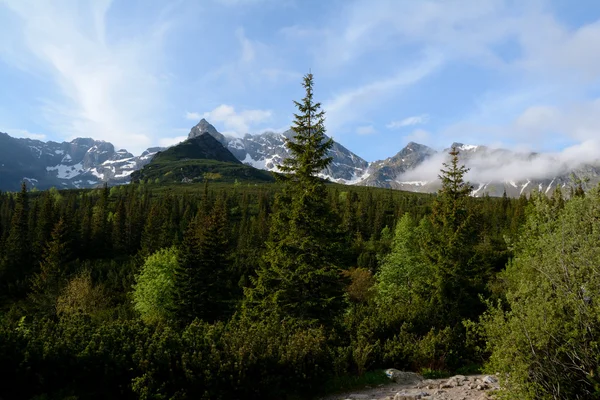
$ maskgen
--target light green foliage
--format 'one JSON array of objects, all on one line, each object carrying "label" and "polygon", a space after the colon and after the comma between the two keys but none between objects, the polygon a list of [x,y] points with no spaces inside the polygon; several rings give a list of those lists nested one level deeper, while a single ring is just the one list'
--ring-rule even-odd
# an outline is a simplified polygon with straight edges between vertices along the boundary
[{"label": "light green foliage", "polygon": [[430,268],[420,250],[419,237],[425,234],[424,221],[418,228],[411,217],[407,212],[397,224],[394,235],[391,252],[383,258],[379,271],[376,275],[377,283],[377,294],[376,301],[382,306],[404,305],[410,303],[416,288],[430,274]]},{"label": "light green foliage", "polygon": [[178,265],[177,258],[177,252],[175,248],[170,248],[158,251],[147,258],[140,272],[136,277],[133,294],[133,299],[134,307],[140,314],[143,320],[150,323],[166,320],[172,317],[172,310],[174,309],[175,271]]},{"label": "light green foliage", "polygon": [[507,286],[506,301],[508,307],[492,307],[483,319],[482,327],[492,354],[488,368],[501,373],[503,383],[508,389],[507,398],[538,399],[580,399],[597,398],[600,386],[598,362],[600,358],[599,338],[600,334],[600,249],[597,242],[600,235],[600,191],[595,189],[585,197],[576,197],[566,203],[561,211],[562,202],[538,196],[535,200],[520,238],[515,256],[501,277]]},{"label": "light green foliage", "polygon": [[102,310],[106,308],[108,301],[107,295],[102,285],[94,285],[91,276],[91,271],[84,270],[70,280],[62,291],[56,302],[56,311],[57,315],[63,318],[67,318],[75,316],[97,316]]}]

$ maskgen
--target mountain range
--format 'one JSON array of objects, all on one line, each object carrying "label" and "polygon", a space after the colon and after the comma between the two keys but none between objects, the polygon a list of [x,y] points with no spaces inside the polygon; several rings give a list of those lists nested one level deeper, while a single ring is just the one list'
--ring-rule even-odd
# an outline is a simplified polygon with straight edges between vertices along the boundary
[{"label": "mountain range", "polygon": [[[0,190],[18,190],[21,181],[26,181],[29,186],[44,189],[51,187],[66,188],[83,188],[96,187],[105,183],[113,186],[130,182],[132,173],[141,169],[154,158],[164,158],[168,153],[167,149],[158,147],[150,148],[137,157],[123,149],[116,150],[111,143],[85,138],[62,143],[13,138],[4,133],[0,133]],[[600,161],[589,164],[579,164],[567,163],[552,155],[540,153],[522,153],[482,146],[453,143],[450,147],[459,148],[461,160],[470,170],[466,177],[472,183],[474,196],[488,195],[499,196],[505,192],[512,197],[530,193],[535,190],[550,193],[557,187],[565,187],[572,184],[573,179],[586,179],[590,185],[600,182]],[[319,173],[322,177],[338,183],[380,187],[421,192],[435,192],[439,187],[438,175],[443,162],[447,159],[447,149],[441,152],[421,144],[410,142],[395,155],[384,160],[368,162],[335,141],[329,155],[334,158],[329,167]],[[228,162],[238,162],[261,170],[278,171],[277,167],[289,154],[284,141],[294,135],[292,129],[281,133],[269,132],[253,135],[247,134],[240,138],[222,134],[203,118],[189,133],[188,140],[202,137],[206,141],[206,133],[216,140],[209,146],[222,157],[229,157]],[[224,155],[225,148],[232,157]]]}]

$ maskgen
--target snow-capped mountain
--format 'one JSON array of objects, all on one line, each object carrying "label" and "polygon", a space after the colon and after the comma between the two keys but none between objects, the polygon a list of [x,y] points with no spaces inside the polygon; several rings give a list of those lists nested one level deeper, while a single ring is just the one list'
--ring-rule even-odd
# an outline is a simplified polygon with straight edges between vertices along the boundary
[{"label": "snow-capped mountain", "polygon": [[[289,151],[285,145],[285,139],[293,137],[293,130],[288,130],[282,133],[268,132],[256,135],[247,134],[241,138],[222,135],[209,123],[203,118],[197,125],[192,128],[188,137],[193,138],[205,133],[209,133],[225,146],[239,160],[256,168],[272,171],[278,171],[277,166],[286,158],[290,156]],[[335,141],[329,154],[333,159],[329,167],[321,172],[321,176],[335,182],[352,184],[361,180],[367,171],[368,166],[367,162]]]},{"label": "snow-capped mountain", "polygon": [[0,132],[0,190],[18,190],[21,182],[26,181],[30,187],[45,189],[50,187],[67,188],[87,188],[94,187],[107,183],[111,185],[128,183],[130,174],[148,163],[161,148],[150,148],[139,156],[135,157],[125,149],[116,150],[111,143],[85,138],[77,138],[70,142],[57,143],[52,141],[44,142],[38,140],[13,138],[6,134]]},{"label": "snow-capped mountain", "polygon": [[[164,148],[150,148],[139,156],[134,156],[125,150],[115,150],[111,143],[79,138],[67,143],[45,142],[28,139],[16,139],[0,132],[0,190],[18,190],[21,181],[28,181],[30,186],[45,189],[53,186],[61,188],[83,188],[96,187],[105,183],[112,185],[129,183],[131,172],[138,170],[151,161],[152,157]],[[535,191],[551,194],[557,186],[563,188],[573,185],[574,180],[587,180],[590,187],[600,182],[600,158],[592,163],[578,163],[571,160],[562,160],[556,155],[533,153],[521,153],[483,146],[454,143],[449,147],[456,147],[460,152],[460,159],[470,170],[465,177],[473,186],[473,196],[501,196],[504,192],[512,198]],[[335,141],[330,153],[333,158],[331,165],[321,172],[321,176],[337,183],[379,187],[430,193],[437,191],[440,186],[438,176],[444,162],[448,160],[448,149],[438,152],[427,146],[411,142],[395,155],[389,158],[369,163]],[[259,169],[277,171],[280,163],[290,155],[284,141],[294,135],[290,129],[284,133],[267,132],[255,135],[247,134],[240,138],[222,134],[206,120],[202,119],[189,133],[188,138],[195,138],[208,133],[227,149],[241,162]]]}]

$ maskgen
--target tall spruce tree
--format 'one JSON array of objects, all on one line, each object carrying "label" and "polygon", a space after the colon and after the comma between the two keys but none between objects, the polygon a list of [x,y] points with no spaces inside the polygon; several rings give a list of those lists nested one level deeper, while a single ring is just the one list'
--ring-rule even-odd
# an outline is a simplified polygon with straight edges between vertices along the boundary
[{"label": "tall spruce tree", "polygon": [[246,308],[265,313],[274,312],[282,318],[292,318],[308,322],[330,324],[343,306],[342,283],[336,260],[335,244],[339,242],[336,237],[336,222],[327,201],[327,191],[322,180],[316,175],[333,161],[327,154],[334,142],[325,136],[325,117],[320,104],[313,100],[313,75],[309,73],[304,78],[303,85],[306,95],[301,102],[294,102],[298,109],[293,126],[294,137],[285,141],[291,156],[284,161],[279,170],[288,173],[283,179],[286,187],[276,199],[267,249],[262,265],[257,272],[253,287],[246,289]]},{"label": "tall spruce tree", "polygon": [[434,294],[431,299],[440,323],[453,325],[460,322],[462,318],[476,317],[483,308],[478,298],[482,288],[482,282],[485,278],[485,271],[480,270],[482,266],[478,261],[475,249],[478,240],[475,224],[474,213],[470,205],[470,193],[474,188],[463,179],[468,170],[459,160],[459,150],[454,147],[449,152],[450,162],[445,164],[439,176],[442,186],[433,205],[431,220],[433,232],[427,244],[426,252],[433,264],[433,286]]}]

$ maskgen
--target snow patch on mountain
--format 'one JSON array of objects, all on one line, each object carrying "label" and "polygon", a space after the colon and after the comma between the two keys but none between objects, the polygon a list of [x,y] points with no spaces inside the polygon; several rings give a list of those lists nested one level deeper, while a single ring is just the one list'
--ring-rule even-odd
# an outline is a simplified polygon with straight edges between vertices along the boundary
[{"label": "snow patch on mountain", "polygon": [[54,166],[50,167],[46,167],[46,171],[56,171],[58,179],[71,179],[79,175],[83,172],[83,165],[80,163],[73,165],[67,165],[61,164]]}]

